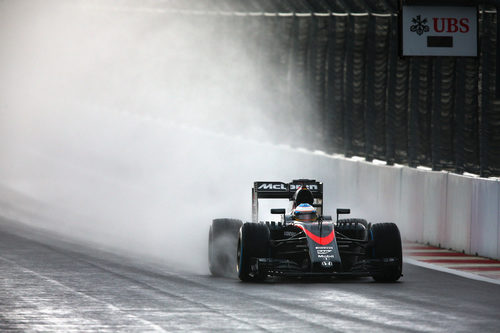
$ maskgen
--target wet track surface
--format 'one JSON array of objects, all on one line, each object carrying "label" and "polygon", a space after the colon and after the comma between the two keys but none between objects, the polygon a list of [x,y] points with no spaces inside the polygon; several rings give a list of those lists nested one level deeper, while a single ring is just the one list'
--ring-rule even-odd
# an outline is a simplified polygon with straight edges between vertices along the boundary
[{"label": "wet track surface", "polygon": [[275,280],[258,284],[241,283],[237,280],[175,272],[167,267],[118,256],[83,246],[70,246],[66,243],[31,235],[28,239],[18,235],[22,232],[0,224],[0,331],[80,331],[84,330],[101,331],[285,331],[344,332],[348,331],[443,332],[497,331],[500,324],[500,285],[485,283],[405,264],[404,276],[398,284],[378,284],[368,278],[351,281],[339,280]]}]

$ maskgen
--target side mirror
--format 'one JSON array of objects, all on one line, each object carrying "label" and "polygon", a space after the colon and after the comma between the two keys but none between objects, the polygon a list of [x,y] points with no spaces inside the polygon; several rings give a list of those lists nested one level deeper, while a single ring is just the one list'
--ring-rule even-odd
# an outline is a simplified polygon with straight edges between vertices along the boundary
[{"label": "side mirror", "polygon": [[275,208],[271,209],[271,214],[285,214],[286,210],[283,208]]},{"label": "side mirror", "polygon": [[327,215],[323,215],[325,216],[322,216],[322,220],[325,221],[330,221],[332,220],[332,216]]},{"label": "side mirror", "polygon": [[336,212],[337,212],[337,219],[336,219],[338,223],[339,217],[339,215],[344,214],[350,214],[350,209],[342,208],[338,208]]}]

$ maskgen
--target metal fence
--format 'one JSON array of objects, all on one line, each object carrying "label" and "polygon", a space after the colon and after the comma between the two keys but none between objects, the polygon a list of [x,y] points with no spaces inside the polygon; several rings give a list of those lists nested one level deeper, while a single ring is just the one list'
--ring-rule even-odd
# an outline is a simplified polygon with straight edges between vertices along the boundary
[{"label": "metal fence", "polygon": [[[500,176],[500,102],[495,100],[496,72],[497,15],[494,8],[479,6],[479,57],[400,57],[398,51],[398,21],[396,0],[346,1],[279,0],[219,1],[211,0],[210,5],[214,10],[207,12],[210,21],[222,31],[230,30],[251,43],[247,51],[257,67],[271,64],[274,69],[265,80],[267,89],[275,101],[282,101],[274,117],[279,121],[285,121],[292,116],[316,125],[304,128],[305,134],[297,137],[293,143],[348,156],[358,155],[370,160],[376,159],[413,166],[428,166],[436,170],[448,170],[460,173],[467,172],[488,176]],[[171,1],[156,3],[187,15],[203,16],[207,3],[200,7],[198,1]]]},{"label": "metal fence", "polygon": [[[500,176],[500,109],[495,97],[496,13],[492,11],[481,11],[479,20],[480,52],[478,58],[438,57],[415,57],[401,58],[398,54],[398,23],[396,14],[347,14],[272,16],[253,17],[263,38],[258,55],[275,61],[286,82],[270,85],[280,94],[279,87],[294,90],[292,96],[308,95],[309,105],[295,105],[295,107],[308,108],[314,123],[321,124],[320,136],[309,141],[310,148],[320,148],[332,153],[363,156],[368,160],[377,159],[414,166],[429,166],[436,170],[444,169],[460,173],[469,172],[486,176],[493,175]],[[302,87],[293,83],[306,82]],[[309,137],[317,133],[315,128]]]}]

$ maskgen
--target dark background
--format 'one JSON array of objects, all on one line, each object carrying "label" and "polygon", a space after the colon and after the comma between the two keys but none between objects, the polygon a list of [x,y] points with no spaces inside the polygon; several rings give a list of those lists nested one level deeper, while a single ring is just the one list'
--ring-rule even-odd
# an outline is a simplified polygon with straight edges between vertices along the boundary
[{"label": "dark background", "polygon": [[[398,57],[398,2],[394,0],[363,1],[297,0],[196,1],[176,0],[156,4],[157,6],[183,10],[195,20],[212,21],[221,32],[228,29],[250,40],[247,51],[257,65],[270,63],[277,69],[265,79],[272,99],[260,101],[261,107],[274,109],[274,122],[303,122],[306,135],[292,134],[278,140],[332,153],[361,156],[369,160],[376,159],[413,166],[428,166],[436,170],[448,170],[459,173],[467,172],[488,176],[500,176],[500,103],[495,99],[497,22],[495,6],[479,4],[479,57]],[[294,109],[310,110],[306,119],[290,119]],[[294,96],[289,104],[280,102],[278,108],[273,100]],[[204,16],[189,12],[208,8],[214,11]],[[220,44],[223,51],[223,35]]]}]

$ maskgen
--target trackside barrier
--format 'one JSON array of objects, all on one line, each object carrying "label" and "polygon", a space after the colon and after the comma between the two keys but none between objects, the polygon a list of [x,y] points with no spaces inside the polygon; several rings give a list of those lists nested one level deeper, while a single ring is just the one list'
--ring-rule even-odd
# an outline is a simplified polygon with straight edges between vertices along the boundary
[{"label": "trackside barrier", "polygon": [[471,232],[471,252],[480,254],[489,257],[500,257],[498,245],[500,243],[498,218],[499,214],[499,193],[500,187],[498,181],[493,181],[481,179],[473,180],[472,189],[472,207]]},{"label": "trackside barrier", "polygon": [[357,186],[359,195],[358,197],[363,210],[362,213],[366,214],[375,221],[379,222],[390,221],[400,221],[400,214],[399,210],[394,208],[400,206],[400,180],[402,168],[397,168],[385,166],[375,165],[371,163],[358,162],[358,181]]},{"label": "trackside barrier", "polygon": [[424,175],[423,218],[423,232],[422,239],[432,244],[440,245],[444,243],[444,237],[446,230],[446,221],[447,179],[448,173],[428,171],[429,172],[420,172]]},{"label": "trackside barrier", "polygon": [[[425,174],[415,169],[405,168],[402,170],[401,183],[401,203],[399,209],[400,209],[401,233],[409,240],[420,242],[424,241],[423,235],[424,217],[424,211],[425,207],[424,203],[425,191],[424,193]],[[386,203],[388,207],[393,207],[391,203]]]},{"label": "trackside barrier", "polygon": [[330,184],[324,188],[327,192],[331,183],[336,191],[333,197],[334,207],[344,206],[353,208],[353,217],[367,217],[370,222],[394,221],[399,225],[402,235],[407,240],[427,243],[468,253],[494,258],[500,258],[500,181],[496,180],[463,176],[446,172],[429,171],[405,167],[388,167],[350,159],[339,158],[334,160],[332,167],[334,171],[334,177],[327,175],[322,179]]},{"label": "trackside barrier", "polygon": [[360,189],[358,183],[358,172],[359,162],[347,159],[337,158],[332,160],[332,167],[325,175],[329,178],[324,180],[325,200],[328,200],[330,193],[333,193],[330,200],[335,208],[340,208],[351,207],[354,211],[358,206],[358,196],[364,191]]},{"label": "trackside barrier", "polygon": [[[403,169],[387,166],[376,166],[379,170],[379,176],[378,181],[379,191],[378,209],[382,211],[379,212],[379,220],[384,222],[387,221],[396,221],[400,220],[400,211],[395,207],[400,207],[401,203],[401,178]],[[382,212],[385,219],[382,218]]]},{"label": "trackside barrier", "polygon": [[[288,154],[281,154],[277,148],[276,155],[280,156],[275,163],[289,166],[274,177],[278,179],[298,178],[303,175],[321,180],[325,183],[325,205],[327,214],[333,214],[334,208],[349,207],[352,211],[351,217],[365,217],[371,222],[394,222],[399,225],[403,238],[464,252],[494,258],[500,258],[500,182],[495,180],[469,177],[445,172],[428,171],[406,167],[393,167],[340,157],[322,156],[304,152],[298,152],[291,149]],[[297,159],[301,161],[300,167],[291,167]]]},{"label": "trackside barrier", "polygon": [[458,250],[462,250],[470,254],[471,235],[472,205],[472,188],[474,179],[453,174],[448,174],[446,216],[446,228],[443,246]]}]

